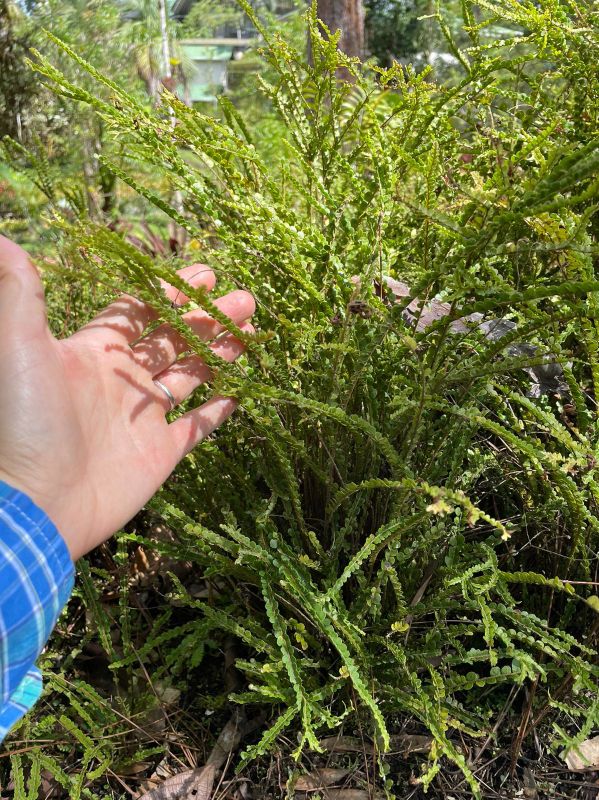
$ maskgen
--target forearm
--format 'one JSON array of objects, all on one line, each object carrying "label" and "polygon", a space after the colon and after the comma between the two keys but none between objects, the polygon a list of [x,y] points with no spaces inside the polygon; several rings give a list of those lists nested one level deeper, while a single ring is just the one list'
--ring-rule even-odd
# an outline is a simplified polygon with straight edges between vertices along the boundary
[{"label": "forearm", "polygon": [[25,495],[0,481],[0,741],[31,706],[41,692],[41,678],[35,668],[35,661],[41,652],[71,591],[73,583],[73,564],[64,541],[46,514]]}]

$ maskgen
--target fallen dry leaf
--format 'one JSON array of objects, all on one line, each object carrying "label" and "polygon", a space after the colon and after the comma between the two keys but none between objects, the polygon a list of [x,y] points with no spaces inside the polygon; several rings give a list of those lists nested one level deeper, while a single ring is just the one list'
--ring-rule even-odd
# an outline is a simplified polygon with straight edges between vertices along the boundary
[{"label": "fallen dry leaf", "polygon": [[294,786],[295,791],[309,791],[324,788],[341,781],[349,774],[349,770],[345,769],[327,768],[320,768],[299,777]]},{"label": "fallen dry leaf", "polygon": [[[326,788],[322,790],[322,797],[326,800],[383,800],[384,795],[378,794],[373,795],[366,790],[360,789]],[[299,792],[298,797],[304,800],[310,800],[314,795]]]},{"label": "fallen dry leaf", "polygon": [[599,736],[586,740],[575,747],[562,753],[562,755],[568,767],[573,770],[595,770],[599,768]]},{"label": "fallen dry leaf", "polygon": [[215,745],[205,764],[212,766],[216,769],[220,769],[230,755],[239,745],[244,733],[245,721],[245,715],[244,711],[240,709],[235,711],[232,717],[224,727],[221,732]]},{"label": "fallen dry leaf", "polygon": [[216,773],[216,768],[210,764],[201,768],[182,772],[167,779],[156,788],[142,795],[138,800],[210,800]]},{"label": "fallen dry leaf", "polygon": [[374,795],[365,790],[357,789],[328,789],[325,794],[326,800],[378,800],[383,796],[378,794]]},{"label": "fallen dry leaf", "polygon": [[538,800],[539,796],[535,776],[531,769],[527,767],[524,767],[523,772],[523,791],[524,797],[528,800]]},{"label": "fallen dry leaf", "polygon": [[330,752],[362,752],[373,753],[373,744],[365,742],[363,744],[358,738],[341,736],[333,736],[324,738],[319,741],[321,747]]},{"label": "fallen dry leaf", "polygon": [[[412,753],[429,753],[434,740],[431,736],[415,734],[400,734],[391,737],[391,752],[401,754],[404,758]],[[358,752],[370,755],[374,753],[374,745],[370,742],[363,742],[355,737],[333,736],[320,739],[319,745],[329,752]]]},{"label": "fallen dry leaf", "polygon": [[405,757],[412,753],[429,753],[432,747],[433,742],[433,738],[430,736],[414,734],[400,734],[391,737],[391,752],[399,753]]},{"label": "fallen dry leaf", "polygon": [[216,773],[223,765],[232,752],[238,747],[245,730],[246,722],[244,710],[236,710],[232,717],[222,730],[204,767],[180,773],[164,780],[160,785],[141,795],[137,800],[210,800]]},{"label": "fallen dry leaf", "polygon": [[119,773],[122,776],[133,776],[141,774],[148,771],[148,769],[152,766],[151,762],[144,762],[142,761],[122,767],[120,768]]}]

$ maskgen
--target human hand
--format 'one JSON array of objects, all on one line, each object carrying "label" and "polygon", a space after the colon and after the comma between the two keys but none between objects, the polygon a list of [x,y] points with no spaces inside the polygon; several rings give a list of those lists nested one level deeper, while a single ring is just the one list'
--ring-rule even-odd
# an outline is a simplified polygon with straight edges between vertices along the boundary
[{"label": "human hand", "polygon": [[[139,339],[156,314],[146,305],[130,296],[122,296],[74,335],[59,342],[48,329],[43,288],[35,267],[21,248],[0,235],[0,478],[25,493],[48,514],[65,540],[74,561],[117,531],[151,498],[179,462],[198,443],[218,427],[237,406],[233,398],[215,397],[168,424],[165,417],[171,405],[166,393],[153,382],[157,379],[169,389],[178,404],[210,376],[210,371],[197,355],[186,356],[175,363],[177,356],[188,349],[184,339],[165,324]],[[214,301],[245,333],[254,331],[248,320],[256,310],[253,298],[248,292],[234,291]],[[187,312],[183,318],[202,339],[210,342],[224,329],[201,310]],[[193,265],[178,272],[191,285],[213,289],[216,275],[203,265]],[[226,333],[210,346],[225,361],[232,361],[244,351],[241,341]],[[165,287],[169,298],[179,305],[188,301],[175,288]]]}]

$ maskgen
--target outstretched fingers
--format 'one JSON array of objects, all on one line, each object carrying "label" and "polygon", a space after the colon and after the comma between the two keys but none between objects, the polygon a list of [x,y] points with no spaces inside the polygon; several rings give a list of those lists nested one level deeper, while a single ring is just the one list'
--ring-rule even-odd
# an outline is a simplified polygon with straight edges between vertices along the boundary
[{"label": "outstretched fingers", "polygon": [[[174,405],[177,405],[190,396],[193,391],[201,385],[211,380],[212,376],[212,371],[199,356],[191,355],[181,359],[155,377],[155,381],[159,381],[171,393],[174,400]],[[244,344],[233,335],[227,334],[212,344],[211,349],[213,353],[224,361],[230,363],[236,360],[245,350]],[[249,323],[245,323],[239,327],[244,333],[252,334],[255,328]],[[161,401],[167,412],[173,403],[163,391],[164,396]]]},{"label": "outstretched fingers", "polygon": [[[153,308],[140,300],[130,295],[122,295],[98,314],[94,319],[75,334],[73,338],[101,331],[108,331],[119,336],[128,344],[132,343],[142,335],[145,329],[157,316]],[[203,264],[192,264],[177,271],[178,276],[194,288],[202,286],[209,291],[215,287],[216,277],[213,271]],[[181,306],[189,302],[189,298],[180,290],[161,280],[162,286],[169,300],[177,306]]]},{"label": "outstretched fingers", "polygon": [[238,402],[235,398],[221,396],[212,398],[202,405],[186,413],[170,425],[171,433],[177,462],[190,452],[193,448],[226,421],[236,409]]},{"label": "outstretched fingers", "polygon": [[[176,420],[169,426],[174,447],[177,462],[186,455],[199,443],[220,426],[236,409],[238,402],[235,398],[217,396],[198,407],[191,410]],[[210,369],[197,356],[184,359],[160,375],[160,381],[166,384],[178,403],[187,396],[198,386],[212,378]],[[230,334],[212,344],[212,350],[224,360],[232,362],[245,350],[244,344]],[[252,334],[254,329],[250,322],[241,326],[241,331]]]},{"label": "outstretched fingers", "polygon": [[[133,346],[133,352],[139,364],[155,377],[172,365],[180,354],[189,349],[186,339],[168,325],[164,324],[159,326]],[[238,326],[251,317],[255,310],[255,301],[251,294],[242,290],[235,290],[215,300],[215,306]],[[205,341],[210,341],[223,332],[225,328],[201,309],[191,311],[183,315],[182,319],[193,331],[198,336]]]}]

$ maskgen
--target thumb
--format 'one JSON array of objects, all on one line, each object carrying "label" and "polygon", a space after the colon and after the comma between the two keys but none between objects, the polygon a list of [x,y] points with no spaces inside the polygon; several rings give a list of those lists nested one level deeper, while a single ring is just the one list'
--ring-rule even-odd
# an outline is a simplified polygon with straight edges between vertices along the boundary
[{"label": "thumb", "polygon": [[5,237],[0,236],[0,342],[9,339],[28,339],[39,335],[47,329],[46,309],[43,286],[37,270],[23,249]]}]

